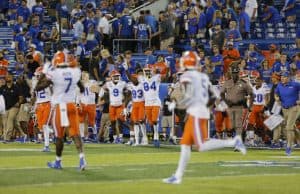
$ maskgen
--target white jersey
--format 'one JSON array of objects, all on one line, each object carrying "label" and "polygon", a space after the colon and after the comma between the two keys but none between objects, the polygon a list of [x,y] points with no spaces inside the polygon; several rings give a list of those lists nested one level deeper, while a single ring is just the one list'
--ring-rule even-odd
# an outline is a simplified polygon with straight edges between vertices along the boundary
[{"label": "white jersey", "polygon": [[46,88],[37,92],[35,92],[36,96],[36,103],[41,103],[50,102],[51,100],[51,91],[49,87]]},{"label": "white jersey", "polygon": [[141,102],[145,101],[144,96],[143,86],[140,82],[138,85],[134,85],[133,83],[129,83],[127,86],[127,88],[130,92],[131,90],[132,102]]},{"label": "white jersey", "polygon": [[122,81],[120,81],[116,84],[115,85],[112,81],[108,81],[104,86],[103,85],[104,89],[108,89],[109,93],[109,97],[110,105],[113,106],[120,106],[124,103],[123,102],[124,97],[123,92],[126,87],[126,82]]},{"label": "white jersey", "polygon": [[161,101],[159,97],[160,76],[160,75],[157,74],[148,79],[143,76],[140,76],[138,79],[140,84],[142,84],[145,100],[145,106],[161,106]]},{"label": "white jersey", "polygon": [[183,102],[187,109],[187,113],[188,113],[193,116],[198,118],[209,119],[210,117],[209,108],[208,110],[207,104],[209,100],[209,93],[208,91],[211,86],[211,83],[207,75],[203,73],[196,71],[186,71],[180,78],[180,82],[187,85]]},{"label": "white jersey", "polygon": [[96,82],[92,80],[89,81],[85,83],[83,83],[84,89],[84,93],[81,93],[80,96],[80,102],[84,104],[95,104],[96,96],[96,94],[95,93],[91,91],[91,88]]},{"label": "white jersey", "polygon": [[[221,102],[219,104],[215,104],[215,109],[216,111],[220,111],[222,112],[226,111],[227,108],[228,110],[228,106],[222,99]],[[222,86],[218,85],[212,85],[212,90],[213,90],[215,94],[218,99],[221,99],[221,90]]]},{"label": "white jersey", "polygon": [[47,76],[53,83],[53,90],[52,101],[51,99],[52,104],[67,103],[74,103],[75,101],[77,84],[81,77],[81,72],[79,68],[72,68],[69,67],[65,68],[52,68],[52,69],[48,71]]},{"label": "white jersey", "polygon": [[264,84],[259,88],[257,90],[255,86],[252,86],[253,93],[254,97],[253,105],[264,105],[266,104],[266,100],[265,99],[267,94],[270,93],[270,88],[266,85],[268,84]]}]

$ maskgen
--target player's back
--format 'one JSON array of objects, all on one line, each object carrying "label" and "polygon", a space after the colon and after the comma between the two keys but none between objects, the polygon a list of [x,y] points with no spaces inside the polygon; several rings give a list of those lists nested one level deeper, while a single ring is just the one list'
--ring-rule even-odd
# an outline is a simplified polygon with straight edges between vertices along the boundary
[{"label": "player's back", "polygon": [[80,79],[81,73],[80,69],[76,68],[73,68],[68,67],[64,68],[55,68],[48,72],[53,83],[53,88],[52,103],[56,104],[61,103],[71,103],[75,102],[77,84]]},{"label": "player's back", "polygon": [[186,99],[187,112],[190,114],[203,118],[209,118],[209,111],[207,107],[207,105],[209,98],[209,93],[208,91],[211,86],[211,84],[207,75],[199,72],[197,71],[187,71],[181,76],[180,81],[181,83],[185,83],[189,84],[189,88],[186,88],[186,97],[189,99]]}]

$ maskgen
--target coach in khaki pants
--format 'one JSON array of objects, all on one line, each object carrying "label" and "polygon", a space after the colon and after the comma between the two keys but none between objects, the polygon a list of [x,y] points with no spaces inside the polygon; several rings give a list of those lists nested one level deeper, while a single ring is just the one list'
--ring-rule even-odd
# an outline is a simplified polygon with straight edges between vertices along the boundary
[{"label": "coach in khaki pants", "polygon": [[[5,101],[6,111],[5,115],[3,116],[4,134],[3,134],[5,142],[11,140],[13,130],[17,115],[19,111],[19,108],[23,100],[23,98],[20,92],[18,87],[13,83],[13,79],[12,75],[7,75],[6,78],[6,84],[0,88],[0,94],[4,96]],[[21,135],[25,135],[23,131],[21,131]]]},{"label": "coach in khaki pants", "polygon": [[275,100],[281,103],[284,119],[286,126],[285,128],[287,133],[287,140],[286,155],[291,155],[291,149],[294,143],[295,139],[295,123],[297,119],[300,114],[299,102],[300,88],[300,83],[294,82],[289,80],[289,74],[290,73],[287,72],[283,73],[281,79],[281,83],[279,83],[275,91]]}]

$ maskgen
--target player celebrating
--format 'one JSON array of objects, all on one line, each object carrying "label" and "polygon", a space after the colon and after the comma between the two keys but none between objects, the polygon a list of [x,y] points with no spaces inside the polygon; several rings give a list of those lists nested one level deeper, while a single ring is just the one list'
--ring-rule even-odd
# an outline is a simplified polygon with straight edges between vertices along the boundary
[{"label": "player celebrating", "polygon": [[139,140],[139,134],[140,128],[143,135],[142,144],[147,144],[147,140],[146,131],[144,124],[145,114],[145,102],[144,97],[143,86],[142,84],[138,82],[136,73],[135,74],[131,76],[132,83],[129,83],[127,87],[130,92],[131,90],[132,107],[131,116],[131,120],[133,123],[133,127],[135,139],[135,144],[133,145],[139,145],[140,141]]},{"label": "player celebrating", "polygon": [[[188,118],[185,124],[184,132],[182,137],[181,144],[181,152],[178,167],[175,174],[170,177],[162,180],[164,183],[173,184],[181,184],[183,174],[191,154],[191,145],[196,144],[198,151],[206,151],[226,147],[235,147],[244,154],[247,152],[243,144],[240,136],[237,136],[233,139],[224,140],[216,139],[208,140],[208,131],[207,127],[210,114],[209,110],[208,105],[213,104],[215,98],[211,89],[211,84],[207,75],[199,72],[196,70],[198,65],[198,58],[197,54],[191,51],[186,51],[183,55],[180,62],[181,67],[186,70],[179,80],[184,85],[185,89],[185,95],[183,100],[178,103],[185,105],[187,110]],[[171,110],[175,108],[175,101],[174,103],[170,103],[169,108]]]},{"label": "player celebrating", "polygon": [[100,89],[99,95],[100,99],[104,96],[104,92],[107,91],[109,92],[109,99],[110,103],[109,110],[109,115],[111,122],[111,127],[113,131],[114,135],[114,142],[117,143],[121,143],[120,132],[118,127],[117,129],[117,120],[119,123],[119,127],[124,120],[125,120],[124,116],[124,112],[125,106],[123,101],[124,99],[124,91],[126,88],[126,82],[122,81],[121,78],[120,73],[117,71],[113,70],[111,73],[110,78],[111,76],[111,81],[106,82],[104,86]]},{"label": "player celebrating", "polygon": [[[50,86],[46,88],[41,90],[34,93],[35,98],[33,100],[35,103],[35,110],[38,128],[40,132],[43,132],[44,138],[44,147],[43,152],[50,152],[49,143],[49,135],[50,131],[48,126],[50,117],[51,105],[50,101],[51,99],[51,93]],[[35,88],[37,81],[41,78],[45,76],[42,72],[42,67],[40,67],[36,69],[32,83],[33,87],[31,88]],[[38,140],[42,139],[41,138],[41,134],[39,132],[38,134]]]},{"label": "player celebrating", "polygon": [[79,99],[80,103],[79,116],[79,120],[80,124],[79,125],[80,133],[81,137],[84,137],[85,125],[86,119],[88,122],[88,131],[93,134],[93,135],[92,139],[95,140],[96,138],[97,131],[95,127],[96,111],[96,95],[95,93],[99,91],[99,89],[95,81],[91,80],[89,80],[89,74],[86,72],[82,72],[82,81],[84,88],[84,92],[80,95]]},{"label": "player celebrating", "polygon": [[80,136],[78,114],[75,102],[76,94],[76,89],[78,85],[82,93],[84,89],[80,81],[80,77],[81,72],[79,68],[71,68],[68,63],[62,63],[58,64],[56,68],[49,69],[45,78],[39,81],[36,87],[36,91],[40,91],[52,85],[53,89],[53,93],[51,102],[55,107],[53,118],[53,126],[55,131],[56,139],[56,160],[53,162],[48,162],[48,167],[56,169],[62,169],[61,161],[64,143],[63,145],[63,138],[65,133],[65,129],[68,128],[70,137],[72,138],[79,153],[80,162],[79,163],[79,169],[83,171],[86,167],[86,162],[83,150],[83,147]]},{"label": "player celebrating", "polygon": [[144,71],[144,75],[138,77],[140,83],[142,84],[144,93],[145,101],[145,111],[147,120],[154,132],[153,141],[155,147],[160,147],[159,137],[158,126],[158,120],[160,111],[161,103],[159,96],[160,76],[159,74],[152,75],[152,71],[148,68],[144,68],[143,71]]}]

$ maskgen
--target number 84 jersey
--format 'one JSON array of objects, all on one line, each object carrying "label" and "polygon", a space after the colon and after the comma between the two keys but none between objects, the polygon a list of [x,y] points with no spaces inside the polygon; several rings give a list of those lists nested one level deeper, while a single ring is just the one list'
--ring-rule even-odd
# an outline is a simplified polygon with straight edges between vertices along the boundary
[{"label": "number 84 jersey", "polygon": [[161,102],[159,96],[160,77],[161,76],[157,74],[148,79],[143,76],[140,76],[138,79],[143,88],[145,100],[145,106],[161,106]]}]

